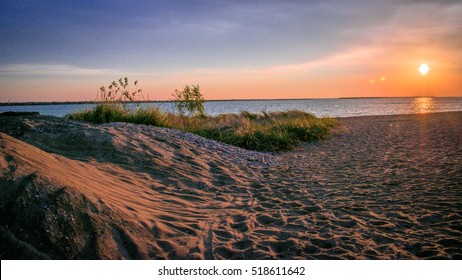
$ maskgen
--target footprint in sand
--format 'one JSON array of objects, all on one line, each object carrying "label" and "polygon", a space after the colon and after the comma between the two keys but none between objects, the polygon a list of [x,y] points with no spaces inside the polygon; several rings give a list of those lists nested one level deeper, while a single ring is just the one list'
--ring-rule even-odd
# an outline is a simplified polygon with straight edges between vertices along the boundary
[{"label": "footprint in sand", "polygon": [[262,225],[269,225],[273,223],[274,223],[275,220],[271,217],[266,215],[258,215],[256,218],[258,223]]},{"label": "footprint in sand", "polygon": [[243,240],[235,242],[232,245],[233,248],[237,250],[245,250],[251,248],[253,245],[253,241],[246,239],[248,240]]},{"label": "footprint in sand", "polygon": [[256,206],[252,209],[257,212],[264,212],[268,210],[259,205]]},{"label": "footprint in sand", "polygon": [[303,214],[308,214],[322,210],[321,209],[321,207],[317,205],[309,205],[302,207],[299,211]]},{"label": "footprint in sand", "polygon": [[229,174],[229,171],[224,169],[213,163],[209,163],[209,172],[212,174],[213,178],[212,183],[213,185],[218,187],[223,186],[236,184],[236,180]]},{"label": "footprint in sand", "polygon": [[452,239],[443,239],[437,242],[444,247],[454,248],[458,248],[462,250],[462,241],[460,240],[454,239],[450,238]]},{"label": "footprint in sand", "polygon": [[424,259],[436,257],[440,254],[440,251],[436,249],[429,249],[422,251],[416,254],[417,257],[421,259]]},{"label": "footprint in sand", "polygon": [[238,231],[243,233],[248,231],[249,229],[249,228],[246,222],[240,222],[242,223],[237,223],[231,224],[231,227],[237,230]]},{"label": "footprint in sand", "polygon": [[284,254],[287,258],[287,254],[292,254],[299,255],[301,252],[301,250],[293,240],[289,239],[289,240],[270,242],[269,241],[268,245],[271,249],[272,252],[279,254],[280,255],[277,257],[283,257],[284,259],[284,256],[280,254]]},{"label": "footprint in sand", "polygon": [[250,229],[249,228],[247,224],[247,218],[243,215],[239,214],[234,216],[231,218],[230,226],[240,232],[246,232]]},{"label": "footprint in sand", "polygon": [[157,245],[165,252],[169,252],[173,250],[174,248],[174,247],[171,242],[164,240],[157,240]]},{"label": "footprint in sand", "polygon": [[231,259],[234,255],[236,253],[223,246],[220,247],[218,247],[213,250],[213,254],[215,258],[220,259]]},{"label": "footprint in sand", "polygon": [[347,228],[352,228],[356,226],[357,224],[357,222],[356,221],[351,219],[352,220],[347,219],[345,220],[341,220],[333,221],[333,223],[339,225],[340,227]]},{"label": "footprint in sand", "polygon": [[219,240],[226,241],[230,240],[233,236],[231,233],[225,230],[213,230],[213,233]]},{"label": "footprint in sand", "polygon": [[308,245],[304,247],[302,251],[304,251],[302,252],[309,255],[317,253],[320,251],[318,246],[310,245]]},{"label": "footprint in sand", "polygon": [[337,243],[335,239],[327,239],[315,238],[310,239],[311,243],[321,248],[325,249],[329,249],[333,248],[337,246]]}]

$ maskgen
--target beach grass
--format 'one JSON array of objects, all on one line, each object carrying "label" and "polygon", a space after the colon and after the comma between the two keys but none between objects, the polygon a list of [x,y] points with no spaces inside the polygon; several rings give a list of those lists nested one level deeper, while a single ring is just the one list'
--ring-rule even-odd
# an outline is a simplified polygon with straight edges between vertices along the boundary
[{"label": "beach grass", "polygon": [[257,114],[244,111],[239,114],[223,114],[216,116],[191,116],[179,115],[163,111],[158,107],[139,108],[132,110],[126,109],[121,104],[105,103],[90,109],[69,114],[65,117],[72,120],[85,121],[96,123],[124,122],[138,124],[151,125],[176,129],[193,133],[208,138],[243,148],[252,150],[272,152],[290,150],[297,146],[300,141],[307,141],[320,140],[330,136],[338,121],[332,118],[318,118],[311,114],[301,111],[294,110],[282,112],[262,112]]}]

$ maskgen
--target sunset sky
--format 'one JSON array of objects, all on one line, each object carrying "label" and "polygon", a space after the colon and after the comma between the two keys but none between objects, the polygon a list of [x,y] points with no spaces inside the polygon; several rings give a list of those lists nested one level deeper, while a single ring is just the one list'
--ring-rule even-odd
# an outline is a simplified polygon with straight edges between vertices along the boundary
[{"label": "sunset sky", "polygon": [[[324,0],[302,1],[123,1],[119,0],[95,1],[33,1],[1,0],[0,5],[0,102],[17,101],[62,101],[95,100],[97,88],[126,75],[131,81],[138,80],[145,95],[152,100],[163,100],[171,98],[171,93],[187,84],[199,84],[206,99],[315,98],[374,96],[411,96],[422,95],[445,96],[462,96],[462,1],[377,0],[339,1]],[[422,63],[427,63],[430,69],[426,76],[417,71]]]}]

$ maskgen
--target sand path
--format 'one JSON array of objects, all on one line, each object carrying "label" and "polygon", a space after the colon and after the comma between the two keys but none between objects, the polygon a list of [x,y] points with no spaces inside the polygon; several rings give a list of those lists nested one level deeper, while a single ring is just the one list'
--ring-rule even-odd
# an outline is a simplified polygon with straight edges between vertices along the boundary
[{"label": "sand path", "polygon": [[[296,151],[281,155],[290,167],[287,178],[299,178],[286,183],[296,189],[305,187],[309,188],[310,198],[320,208],[307,216],[305,227],[309,236],[318,236],[326,248],[313,248],[314,253],[307,257],[322,258],[336,257],[345,258],[395,258],[462,258],[462,113],[443,113],[438,114],[347,118],[342,120],[345,127],[342,134],[328,141],[306,144]],[[284,183],[281,176],[273,175],[274,181]],[[312,239],[311,243],[320,243]]]}]

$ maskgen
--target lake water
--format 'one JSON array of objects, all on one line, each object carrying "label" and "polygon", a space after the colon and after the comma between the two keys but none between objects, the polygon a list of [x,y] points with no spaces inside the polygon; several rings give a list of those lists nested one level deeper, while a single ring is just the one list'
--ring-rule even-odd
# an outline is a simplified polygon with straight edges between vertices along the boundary
[{"label": "lake water", "polygon": [[[247,111],[255,113],[265,111],[269,112],[290,110],[294,109],[306,111],[320,117],[324,116],[339,117],[406,114],[427,113],[435,112],[462,111],[462,98],[444,98],[419,97],[415,98],[371,98],[349,99],[318,99],[284,100],[218,101],[210,101],[205,103],[206,113],[212,116],[225,113],[238,113],[242,111]],[[51,115],[61,117],[69,113],[94,107],[94,104],[52,104],[54,105],[0,106],[0,112],[13,111],[36,111],[43,115]],[[151,102],[149,106],[157,106],[167,111],[174,111],[174,107],[172,102]],[[131,104],[129,106],[135,108],[139,105]],[[147,102],[138,106],[148,106]]]}]

